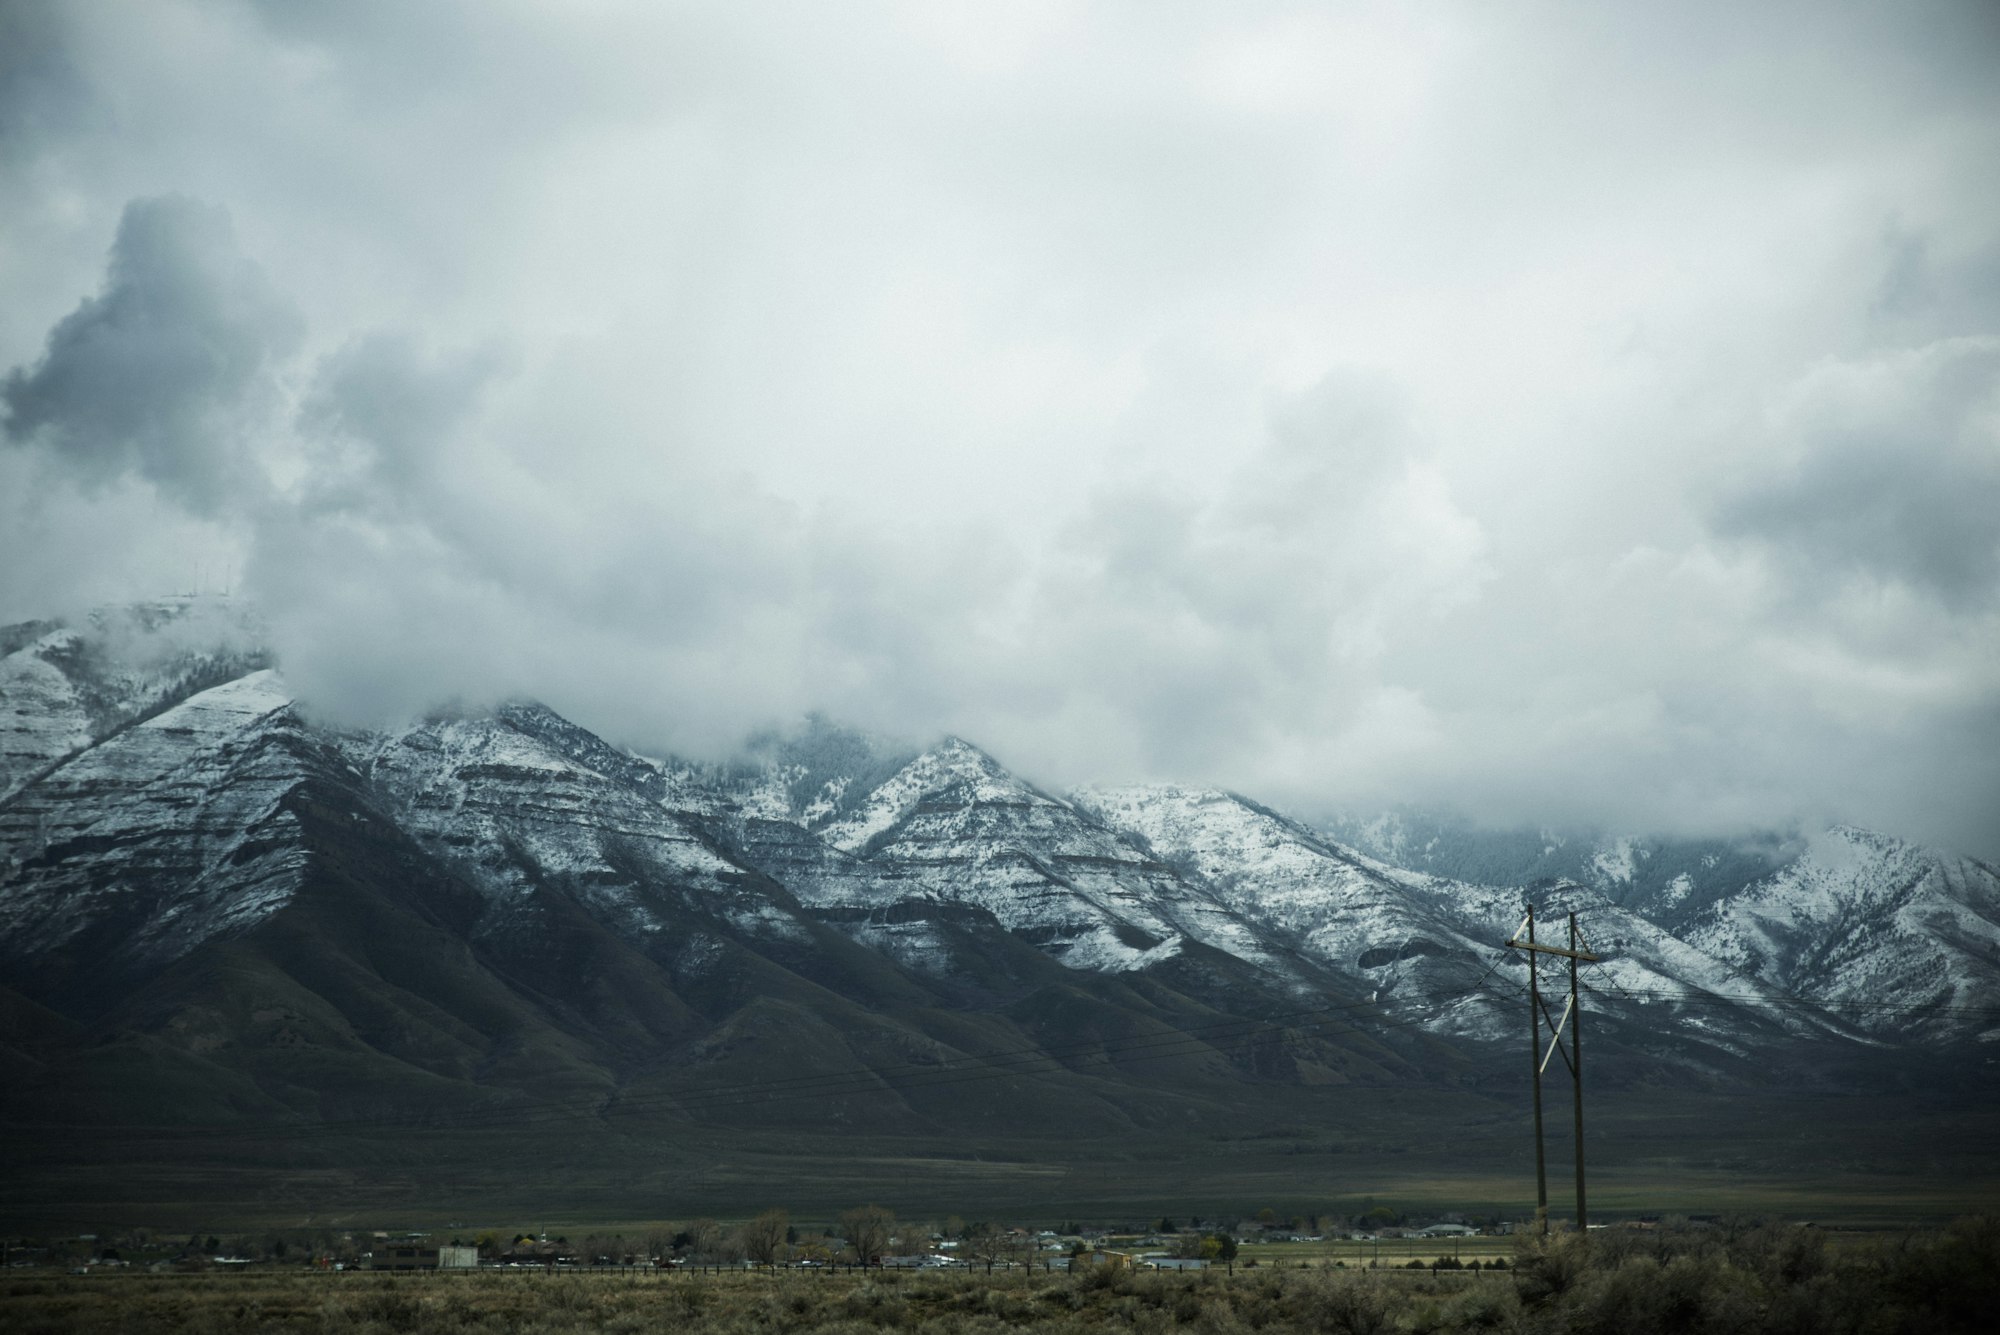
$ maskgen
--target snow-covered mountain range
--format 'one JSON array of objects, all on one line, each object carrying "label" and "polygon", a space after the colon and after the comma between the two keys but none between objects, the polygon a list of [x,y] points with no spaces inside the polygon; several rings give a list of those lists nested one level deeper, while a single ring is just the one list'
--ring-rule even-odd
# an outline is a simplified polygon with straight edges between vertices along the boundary
[{"label": "snow-covered mountain range", "polygon": [[[1983,1050],[2000,1034],[2000,874],[1988,865],[1855,828],[1726,843],[1494,834],[1408,814],[1313,828],[1232,792],[1171,785],[1044,792],[959,737],[908,753],[817,719],[722,766],[633,754],[532,703],[431,718],[385,735],[319,727],[292,697],[240,607],[187,600],[0,631],[0,1050],[12,1117],[320,1117],[477,1110],[566,1097],[674,1116],[784,1119],[783,1099],[722,1099],[773,1081],[821,1080],[814,1116],[851,1104],[914,1121],[1156,1117],[1164,1089],[1193,1117],[1230,1106],[1248,1082],[1272,1086],[1466,1079],[1520,1064],[1525,959],[1501,945],[1534,902],[1545,934],[1562,935],[1572,912],[1601,961],[1582,970],[1594,1047],[1615,1079],[1798,1080],[1849,1058]],[[1015,1065],[1007,1100],[969,1100],[926,1074],[990,1067],[999,1052]]]}]

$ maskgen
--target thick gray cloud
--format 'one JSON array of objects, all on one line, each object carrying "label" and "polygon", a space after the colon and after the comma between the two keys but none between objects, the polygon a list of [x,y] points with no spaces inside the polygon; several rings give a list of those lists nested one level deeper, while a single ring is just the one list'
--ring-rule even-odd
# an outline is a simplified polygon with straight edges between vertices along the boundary
[{"label": "thick gray cloud", "polygon": [[490,352],[438,354],[401,335],[378,333],[358,339],[328,355],[318,367],[299,413],[299,429],[316,444],[317,470],[306,497],[312,507],[355,505],[382,509],[436,505],[443,482],[434,469],[438,449],[475,407],[479,393],[499,369],[499,359]]},{"label": "thick gray cloud", "polygon": [[1813,375],[1789,409],[1786,423],[1797,454],[1776,476],[1753,484],[1718,507],[1718,531],[1764,544],[1786,562],[1795,579],[1822,587],[1860,578],[1901,583],[1967,612],[2000,606],[2000,337],[1955,339],[1857,364],[1830,365]]},{"label": "thick gray cloud", "polygon": [[814,707],[892,733],[965,732],[1046,781],[1164,777],[1225,782],[1298,808],[1444,800],[1485,818],[1715,830],[1835,816],[2000,854],[2000,629],[1993,514],[2000,237],[2000,37],[1991,5],[1361,6],[960,5],[225,5],[157,2],[0,10],[31,40],[0,66],[0,108],[18,108],[0,162],[0,345],[15,448],[0,450],[0,618],[186,585],[193,569],[232,569],[266,608],[294,682],[328,713],[370,722],[453,697],[530,692],[623,741],[711,751]]},{"label": "thick gray cloud", "polygon": [[269,393],[270,369],[298,343],[298,317],[236,248],[226,211],[185,198],[172,196],[134,201],[122,211],[102,291],[55,324],[39,362],[10,373],[0,385],[8,439],[44,445],[85,479],[99,484],[133,470],[197,513],[215,515],[242,498],[255,481],[244,413]]},{"label": "thick gray cloud", "polygon": [[87,114],[90,102],[83,78],[70,59],[58,11],[53,3],[11,3],[0,6],[0,163],[12,168],[33,157],[51,138],[72,131]]}]

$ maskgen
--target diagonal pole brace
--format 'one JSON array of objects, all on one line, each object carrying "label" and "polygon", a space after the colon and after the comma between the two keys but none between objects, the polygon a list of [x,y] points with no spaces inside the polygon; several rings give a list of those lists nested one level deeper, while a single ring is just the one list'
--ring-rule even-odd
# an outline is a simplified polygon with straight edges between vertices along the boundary
[{"label": "diagonal pole brace", "polygon": [[1566,1067],[1571,1065],[1569,1055],[1562,1043],[1563,1029],[1570,1019],[1574,1006],[1573,1000],[1565,1006],[1561,1018],[1553,1022],[1549,1047],[1540,1060],[1539,1069],[1545,1072],[1549,1061],[1554,1056],[1559,1054],[1563,1057]]}]

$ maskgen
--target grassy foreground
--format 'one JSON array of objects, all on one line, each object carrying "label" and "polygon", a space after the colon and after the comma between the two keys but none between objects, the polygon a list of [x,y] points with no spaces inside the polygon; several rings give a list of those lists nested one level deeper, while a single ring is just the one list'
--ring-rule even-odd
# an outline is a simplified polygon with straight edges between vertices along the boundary
[{"label": "grassy foreground", "polygon": [[1210,1332],[1585,1332],[1817,1332],[1986,1331],[2000,1298],[2000,1221],[1975,1218],[1938,1233],[1830,1245],[1823,1232],[1796,1227],[1558,1236],[1523,1241],[1509,1270],[1239,1269],[1235,1275],[1139,1273],[1103,1268],[1071,1275],[939,1273],[850,1276],[799,1272],[672,1275],[330,1274],[10,1278],[0,1293],[0,1329],[27,1335],[89,1330],[132,1332],[539,1332],[551,1335],[661,1331],[853,1335],[875,1332]]}]

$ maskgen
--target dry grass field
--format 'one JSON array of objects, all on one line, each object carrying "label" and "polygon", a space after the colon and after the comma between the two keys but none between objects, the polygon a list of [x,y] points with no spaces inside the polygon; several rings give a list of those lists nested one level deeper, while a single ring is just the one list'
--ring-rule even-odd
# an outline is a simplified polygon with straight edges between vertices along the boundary
[{"label": "dry grass field", "polygon": [[1352,1269],[1332,1264],[1240,1267],[1233,1273],[1137,1273],[1105,1267],[1069,1274],[735,1272],[719,1274],[284,1273],[181,1276],[11,1275],[0,1289],[0,1328],[17,1335],[80,1331],[218,1333],[225,1335],[530,1332],[546,1335],[670,1331],[706,1335],[859,1335],[880,1331],[943,1335],[947,1332],[1293,1332],[1675,1332],[1984,1332],[2000,1299],[2000,1222],[1975,1218],[1936,1233],[1891,1235],[1833,1245],[1820,1230],[1790,1226],[1523,1239],[1506,1270]]}]

